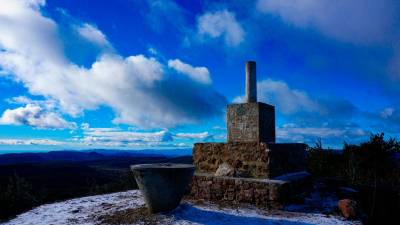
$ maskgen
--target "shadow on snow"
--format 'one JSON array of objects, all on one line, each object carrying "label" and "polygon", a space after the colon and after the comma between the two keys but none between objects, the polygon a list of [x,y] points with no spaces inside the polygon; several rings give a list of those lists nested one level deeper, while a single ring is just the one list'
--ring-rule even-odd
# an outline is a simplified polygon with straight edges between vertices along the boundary
[{"label": "shadow on snow", "polygon": [[207,225],[224,225],[222,224],[237,225],[249,224],[256,225],[292,225],[310,225],[309,223],[305,223],[294,221],[278,219],[272,219],[257,217],[243,216],[226,213],[221,212],[217,212],[205,210],[200,209],[188,204],[182,204],[179,208],[168,214],[172,216],[177,220],[184,220],[196,223]]}]

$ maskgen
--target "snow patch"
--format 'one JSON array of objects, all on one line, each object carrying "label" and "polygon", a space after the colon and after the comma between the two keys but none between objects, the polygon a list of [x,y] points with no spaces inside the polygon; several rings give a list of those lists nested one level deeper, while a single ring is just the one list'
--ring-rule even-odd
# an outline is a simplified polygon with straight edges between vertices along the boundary
[{"label": "snow patch", "polygon": [[[164,223],[179,225],[192,225],[196,224],[215,225],[225,225],[223,224],[236,225],[250,224],[257,225],[261,224],[268,225],[276,224],[283,225],[291,225],[298,224],[302,225],[321,224],[343,224],[358,224],[358,223],[344,220],[340,217],[328,216],[316,213],[307,213],[276,211],[268,212],[252,207],[235,209],[231,208],[222,208],[216,205],[210,204],[195,205],[190,203],[183,203],[175,210],[169,213],[164,214],[168,219]],[[99,222],[95,219],[100,216],[127,209],[137,208],[144,205],[144,201],[142,196],[138,190],[123,192],[79,198],[57,203],[43,205],[16,217],[16,218],[5,223],[2,225],[46,225],[51,224],[68,225],[73,224],[94,225]]]}]

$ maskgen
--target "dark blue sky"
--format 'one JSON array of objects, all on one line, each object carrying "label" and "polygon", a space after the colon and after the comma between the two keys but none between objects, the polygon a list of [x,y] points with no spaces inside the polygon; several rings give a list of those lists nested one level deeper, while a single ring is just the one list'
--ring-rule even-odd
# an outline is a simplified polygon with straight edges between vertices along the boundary
[{"label": "dark blue sky", "polygon": [[225,111],[226,104],[242,101],[244,90],[244,65],[247,60],[257,60],[258,90],[259,100],[276,106],[278,142],[303,142],[312,144],[320,137],[324,145],[336,148],[341,147],[344,142],[357,143],[368,138],[370,133],[384,132],[389,136],[400,138],[400,3],[395,0],[300,0],[211,1],[83,0],[78,1],[58,0],[16,0],[1,4],[0,10],[0,149],[54,149],[77,148],[165,148],[190,147],[194,142],[226,140]]}]

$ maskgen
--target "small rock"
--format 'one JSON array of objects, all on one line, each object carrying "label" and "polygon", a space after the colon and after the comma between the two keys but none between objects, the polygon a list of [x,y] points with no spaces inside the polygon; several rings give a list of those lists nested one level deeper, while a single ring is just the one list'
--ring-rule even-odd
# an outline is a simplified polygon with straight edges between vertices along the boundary
[{"label": "small rock", "polygon": [[72,210],[71,213],[75,214],[80,212],[80,209],[74,209],[76,210]]},{"label": "small rock", "polygon": [[347,219],[355,218],[356,216],[356,201],[348,199],[343,199],[338,201],[338,207],[341,212],[344,218],[345,217]]},{"label": "small rock", "polygon": [[220,164],[216,172],[215,171],[215,176],[232,176],[234,173],[234,168],[227,163],[225,162],[221,164]]}]

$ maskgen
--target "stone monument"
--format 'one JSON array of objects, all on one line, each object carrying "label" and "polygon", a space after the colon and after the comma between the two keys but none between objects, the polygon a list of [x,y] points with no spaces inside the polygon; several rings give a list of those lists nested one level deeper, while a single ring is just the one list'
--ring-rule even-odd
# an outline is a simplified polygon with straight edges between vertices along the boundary
[{"label": "stone monument", "polygon": [[228,142],[258,142],[275,143],[275,107],[261,102],[257,102],[256,72],[256,63],[252,61],[246,63],[246,103],[228,105],[227,115],[228,137]]},{"label": "stone monument", "polygon": [[305,167],[306,145],[299,143],[275,143],[275,107],[271,105],[257,101],[256,72],[256,63],[251,61],[246,63],[246,103],[232,104],[227,106],[227,143],[195,143],[193,150],[193,158],[196,170],[192,183],[191,194],[192,198],[213,201],[222,201],[236,203],[249,203],[264,208],[280,208],[288,201],[304,192],[309,175],[304,171]]}]

